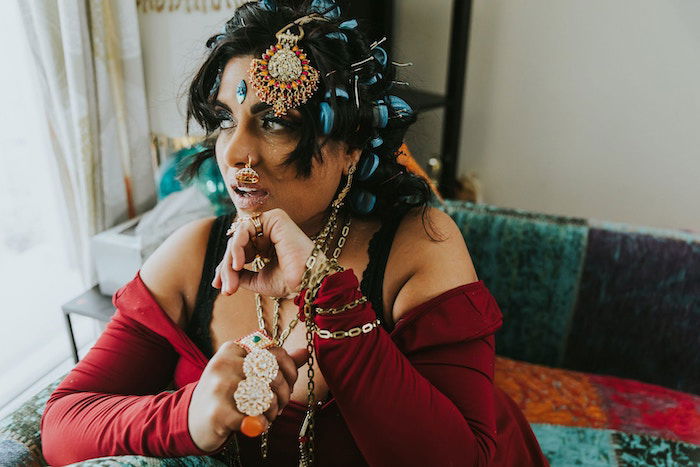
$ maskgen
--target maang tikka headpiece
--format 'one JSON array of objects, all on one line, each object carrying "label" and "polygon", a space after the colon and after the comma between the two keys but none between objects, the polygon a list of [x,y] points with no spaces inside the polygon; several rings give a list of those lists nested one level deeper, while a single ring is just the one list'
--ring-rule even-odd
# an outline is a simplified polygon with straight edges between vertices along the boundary
[{"label": "maang tikka headpiece", "polygon": [[[261,59],[254,59],[249,70],[250,82],[260,100],[272,106],[276,116],[285,115],[288,109],[304,104],[314,93],[318,89],[319,71],[312,66],[303,50],[297,45],[304,36],[303,24],[316,20],[328,21],[322,15],[312,14],[300,18],[289,24],[276,33],[277,43],[264,52]],[[295,26],[299,30],[297,35],[291,31]]]}]

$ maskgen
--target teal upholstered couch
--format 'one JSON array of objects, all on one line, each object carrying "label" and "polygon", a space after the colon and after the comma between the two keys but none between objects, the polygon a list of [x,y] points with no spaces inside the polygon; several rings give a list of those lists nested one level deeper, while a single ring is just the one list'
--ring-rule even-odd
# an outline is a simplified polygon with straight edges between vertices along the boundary
[{"label": "teal upholstered couch", "polygon": [[[700,255],[700,235],[684,232],[642,228],[451,201],[443,207],[462,229],[480,278],[484,279],[504,313],[504,326],[497,334],[497,382],[521,405],[552,465],[697,465],[700,461]],[[38,428],[43,406],[58,380],[0,423],[0,465],[44,465]],[[209,458],[155,459],[135,455],[87,461],[79,465],[222,465]],[[659,416],[650,420],[650,412]]]}]

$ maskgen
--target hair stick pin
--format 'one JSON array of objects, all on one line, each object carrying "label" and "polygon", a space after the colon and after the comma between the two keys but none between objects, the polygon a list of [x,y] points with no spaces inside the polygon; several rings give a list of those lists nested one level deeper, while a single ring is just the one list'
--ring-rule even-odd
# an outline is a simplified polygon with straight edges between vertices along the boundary
[{"label": "hair stick pin", "polygon": [[373,49],[387,40],[386,36],[385,38],[384,36],[381,40],[373,42],[370,46],[370,49]]},{"label": "hair stick pin", "polygon": [[370,61],[375,57],[371,56],[369,57],[368,57],[363,60],[351,64],[351,67],[356,67],[369,61]]},{"label": "hair stick pin", "polygon": [[354,86],[355,101],[357,109],[359,109],[359,95],[358,82],[359,78],[358,75],[355,75]]}]

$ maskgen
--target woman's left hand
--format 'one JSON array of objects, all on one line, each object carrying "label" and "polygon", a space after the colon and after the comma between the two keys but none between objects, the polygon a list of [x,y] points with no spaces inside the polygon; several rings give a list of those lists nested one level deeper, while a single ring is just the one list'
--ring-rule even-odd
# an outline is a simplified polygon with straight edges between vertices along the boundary
[{"label": "woman's left hand", "polygon": [[[282,209],[277,208],[261,213],[259,219],[262,225],[262,236],[257,237],[253,222],[249,219],[239,223],[234,233],[228,240],[227,249],[221,262],[217,267],[212,286],[220,289],[224,295],[234,294],[240,287],[268,296],[277,297],[286,297],[297,293],[306,267],[305,263],[313,249],[314,243]],[[244,269],[244,264],[251,263],[257,254],[264,258],[269,258],[270,262],[258,273]]]}]

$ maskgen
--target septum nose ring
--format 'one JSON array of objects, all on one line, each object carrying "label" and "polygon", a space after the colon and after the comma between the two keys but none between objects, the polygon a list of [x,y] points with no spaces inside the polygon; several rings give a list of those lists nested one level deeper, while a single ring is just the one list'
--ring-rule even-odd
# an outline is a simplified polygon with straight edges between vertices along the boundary
[{"label": "septum nose ring", "polygon": [[239,184],[254,184],[258,182],[260,177],[258,173],[251,167],[251,158],[248,154],[248,161],[243,169],[239,170],[236,175],[236,179]]}]

